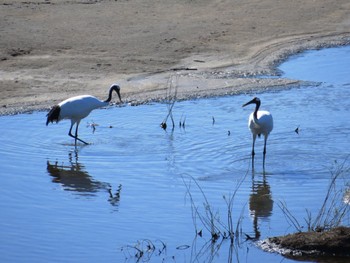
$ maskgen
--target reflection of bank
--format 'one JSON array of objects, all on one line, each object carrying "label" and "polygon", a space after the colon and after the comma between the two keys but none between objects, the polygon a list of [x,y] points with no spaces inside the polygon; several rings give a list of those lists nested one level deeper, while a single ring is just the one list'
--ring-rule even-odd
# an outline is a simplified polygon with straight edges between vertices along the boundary
[{"label": "reflection of bank", "polygon": [[272,213],[273,207],[273,202],[269,184],[268,183],[264,174],[262,180],[256,180],[253,173],[252,180],[252,189],[249,202],[249,207],[251,214],[253,218],[253,224],[255,235],[255,239],[260,239],[260,233],[258,225],[258,219],[270,217]]},{"label": "reflection of bank", "polygon": [[108,200],[113,206],[119,205],[121,188],[121,184],[113,195],[111,188],[111,186],[109,183],[97,181],[91,177],[85,169],[84,165],[78,162],[78,157],[76,156],[74,162],[70,156],[68,165],[60,164],[59,165],[57,161],[51,164],[50,161],[47,161],[47,171],[49,175],[53,177],[52,182],[60,184],[65,191],[71,191],[78,194],[82,196],[95,196],[97,192],[102,191],[106,192],[107,196],[109,197]]}]

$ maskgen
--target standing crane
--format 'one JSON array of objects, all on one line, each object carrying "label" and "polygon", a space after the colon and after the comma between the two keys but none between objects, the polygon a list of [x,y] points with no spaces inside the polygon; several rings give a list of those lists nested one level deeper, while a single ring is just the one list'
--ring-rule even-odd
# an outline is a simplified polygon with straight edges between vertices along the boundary
[{"label": "standing crane", "polygon": [[253,136],[252,153],[252,164],[254,167],[254,159],[255,151],[254,151],[256,136],[260,137],[261,134],[263,134],[264,138],[263,164],[264,169],[265,167],[266,145],[267,139],[269,135],[273,128],[273,118],[269,111],[258,110],[261,104],[261,102],[259,98],[255,97],[255,98],[243,105],[242,107],[244,107],[250,104],[255,104],[256,106],[254,111],[250,114],[248,122],[248,126]]},{"label": "standing crane", "polygon": [[[71,119],[71,124],[68,135],[75,139],[75,147],[78,140],[85,144],[89,144],[78,137],[78,128],[81,120],[89,115],[92,110],[109,105],[112,98],[112,92],[115,91],[121,102],[120,89],[118,84],[113,84],[110,86],[108,98],[106,100],[102,101],[95,97],[90,95],[82,95],[69,98],[52,107],[47,116],[46,126],[50,123],[56,122],[56,123],[64,119]],[[72,128],[76,124],[75,135],[72,134]]]}]

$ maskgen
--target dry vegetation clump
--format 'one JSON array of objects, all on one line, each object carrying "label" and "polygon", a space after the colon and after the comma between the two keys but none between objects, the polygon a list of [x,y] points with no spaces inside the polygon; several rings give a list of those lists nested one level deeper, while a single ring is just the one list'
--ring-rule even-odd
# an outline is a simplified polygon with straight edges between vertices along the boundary
[{"label": "dry vegetation clump", "polygon": [[[294,255],[299,255],[312,254],[323,255],[325,254],[343,256],[350,256],[350,227],[337,227],[326,231],[316,232],[315,231],[301,232],[284,236],[269,238],[269,242],[273,243],[283,248],[293,251]],[[295,253],[296,250],[300,253]]]}]

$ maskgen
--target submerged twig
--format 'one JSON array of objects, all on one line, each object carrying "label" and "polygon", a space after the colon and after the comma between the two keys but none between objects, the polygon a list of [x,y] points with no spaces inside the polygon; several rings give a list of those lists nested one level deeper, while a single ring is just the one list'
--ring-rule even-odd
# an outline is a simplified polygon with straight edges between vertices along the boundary
[{"label": "submerged twig", "polygon": [[215,212],[206,195],[204,191],[196,180],[191,176],[189,176],[199,190],[204,200],[203,203],[204,212],[201,212],[198,206],[195,205],[195,202],[191,192],[191,183],[186,183],[184,177],[182,179],[186,188],[187,192],[191,205],[192,214],[193,222],[195,227],[196,235],[202,236],[202,230],[198,231],[197,224],[197,217],[205,229],[211,234],[211,240],[214,244],[221,236],[223,240],[224,239],[230,239],[231,243],[235,242],[234,241],[234,236],[238,237],[241,225],[243,218],[243,213],[241,213],[238,219],[235,228],[233,221],[233,207],[234,199],[241,185],[247,176],[247,172],[237,184],[233,194],[231,194],[227,197],[224,195],[223,197],[227,206],[227,224],[226,224],[220,220],[219,212],[217,211]]},{"label": "submerged twig", "polygon": [[[173,108],[174,105],[177,99],[177,90],[178,86],[177,86],[179,75],[171,75],[169,78],[167,82],[167,86],[166,101],[168,110],[168,114],[167,115],[161,124],[161,126],[165,131],[167,127],[167,121],[170,116],[172,123],[172,129],[176,128],[175,127],[175,124],[172,112]],[[175,80],[174,77],[174,76],[175,76]]]},{"label": "submerged twig", "polygon": [[279,207],[282,211],[285,217],[289,223],[293,225],[295,229],[299,232],[301,232],[303,227],[301,226],[299,222],[295,217],[290,211],[287,206],[285,202],[279,201],[278,205]]},{"label": "submerged twig", "polygon": [[295,129],[295,133],[299,135],[299,129],[300,125],[297,125],[299,126]]},{"label": "submerged twig", "polygon": [[135,258],[137,262],[141,260],[144,262],[149,262],[154,254],[157,256],[159,256],[165,253],[166,253],[166,244],[162,241],[158,239],[155,241],[161,243],[161,247],[157,247],[154,242],[148,239],[141,239],[143,240],[138,240],[136,244],[134,245],[128,245],[121,247],[121,250],[124,254],[126,258],[127,259],[131,258]]},{"label": "submerged twig", "polygon": [[112,190],[110,187],[108,190],[109,194],[109,198],[108,201],[114,206],[118,206],[120,201],[121,192],[122,186],[120,183],[114,195],[112,192]]},{"label": "submerged twig", "polygon": [[87,127],[91,127],[93,132],[94,133],[96,129],[97,125],[98,126],[100,125],[98,124],[93,121],[90,123],[88,121],[87,126]]},{"label": "submerged twig", "polygon": [[186,115],[183,120],[183,115],[182,115],[180,120],[179,123],[179,127],[185,129]]}]

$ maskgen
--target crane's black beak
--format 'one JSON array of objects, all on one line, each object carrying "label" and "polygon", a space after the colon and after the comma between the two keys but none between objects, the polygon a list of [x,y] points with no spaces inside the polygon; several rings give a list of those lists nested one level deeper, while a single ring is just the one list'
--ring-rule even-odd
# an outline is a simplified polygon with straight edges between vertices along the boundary
[{"label": "crane's black beak", "polygon": [[255,97],[254,99],[242,105],[242,107],[244,107],[250,104],[256,103],[255,102]]}]

